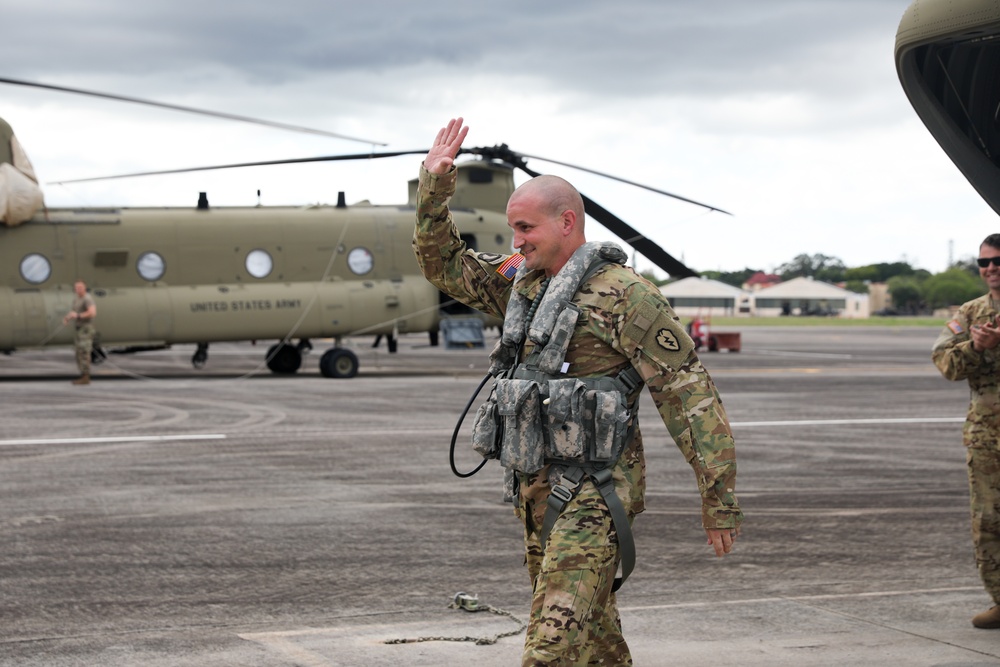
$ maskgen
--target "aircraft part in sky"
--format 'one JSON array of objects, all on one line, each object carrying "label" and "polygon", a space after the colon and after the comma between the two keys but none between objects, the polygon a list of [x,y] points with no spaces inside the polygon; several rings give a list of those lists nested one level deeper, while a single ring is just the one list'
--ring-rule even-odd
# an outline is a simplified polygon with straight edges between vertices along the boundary
[{"label": "aircraft part in sky", "polygon": [[370,140],[357,138],[333,132],[284,123],[253,118],[240,115],[213,111],[113,94],[23,80],[5,77],[0,77],[0,83],[30,87],[95,97],[150,106],[188,113],[253,124],[296,132],[341,139],[384,147],[387,144]]},{"label": "aircraft part in sky", "polygon": [[896,67],[902,87],[918,115],[947,154],[982,197],[996,212],[1000,213],[1000,65],[1000,3],[984,0],[919,0],[911,5],[902,18],[897,34],[895,51]]}]

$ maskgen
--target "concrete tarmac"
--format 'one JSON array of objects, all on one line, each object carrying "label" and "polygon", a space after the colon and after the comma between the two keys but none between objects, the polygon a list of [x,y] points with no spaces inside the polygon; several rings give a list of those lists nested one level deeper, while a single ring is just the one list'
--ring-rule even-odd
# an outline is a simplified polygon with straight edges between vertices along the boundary
[{"label": "concrete tarmac", "polygon": [[[471,479],[457,479],[449,469],[449,442],[459,413],[485,372],[488,349],[444,350],[415,335],[400,338],[398,355],[371,346],[371,338],[348,341],[362,360],[358,378],[325,380],[317,370],[321,341],[295,377],[277,377],[260,367],[267,346],[212,345],[205,368],[191,369],[192,347],[107,358],[88,387],[74,387],[71,350],[21,351],[0,360],[0,666],[264,667],[516,665],[530,598],[519,523],[500,498],[500,471],[495,461]],[[894,665],[951,667],[1000,664],[1000,631],[975,630],[968,620],[991,604],[980,583],[972,554],[961,427],[968,400],[967,385],[942,380],[928,358],[937,329],[899,328],[744,328],[741,352],[701,354],[720,389],[736,435],[739,461],[738,494],[748,518],[733,555],[717,560],[704,540],[695,481],[647,397],[641,406],[648,467],[648,510],[636,520],[637,568],[617,599],[636,666]],[[465,427],[459,437],[458,468],[475,467]],[[448,608],[459,591],[476,597],[480,612]]]}]

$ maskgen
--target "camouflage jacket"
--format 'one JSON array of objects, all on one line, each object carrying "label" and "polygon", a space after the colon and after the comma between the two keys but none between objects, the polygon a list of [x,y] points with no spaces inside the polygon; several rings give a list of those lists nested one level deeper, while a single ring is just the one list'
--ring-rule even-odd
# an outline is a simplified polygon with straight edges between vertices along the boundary
[{"label": "camouflage jacket", "polygon": [[[639,371],[671,436],[694,471],[702,499],[702,517],[704,528],[731,528],[740,524],[743,517],[735,495],[736,461],[732,433],[716,387],[693,350],[693,344],[659,289],[628,268],[612,264],[601,269],[585,284],[571,301],[583,311],[566,353],[569,376],[594,377],[615,375],[630,363]],[[507,258],[473,252],[461,241],[447,206],[455,187],[455,169],[439,177],[421,168],[413,247],[422,272],[429,281],[446,294],[485,313],[503,318],[512,288],[533,299],[545,277],[543,271],[531,271],[515,284],[499,270]],[[645,466],[641,436],[638,432],[614,469],[615,487],[631,514],[644,510]],[[541,524],[551,483],[546,468],[537,473],[523,476],[520,482],[521,503],[531,514],[536,526]],[[532,351],[528,342],[524,354]]]},{"label": "camouflage jacket", "polygon": [[1000,304],[987,295],[961,305],[955,318],[945,326],[933,346],[932,360],[945,378],[954,381],[967,380],[970,388],[971,400],[963,432],[965,445],[1000,449],[1000,390],[997,385],[1000,378],[1000,348],[979,352],[974,350],[969,332],[971,326],[984,324],[994,319],[1000,311]]}]

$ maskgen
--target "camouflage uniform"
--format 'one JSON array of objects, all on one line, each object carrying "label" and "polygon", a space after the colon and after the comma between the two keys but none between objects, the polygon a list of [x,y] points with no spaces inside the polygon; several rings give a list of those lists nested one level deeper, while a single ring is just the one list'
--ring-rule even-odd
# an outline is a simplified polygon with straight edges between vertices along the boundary
[{"label": "camouflage uniform", "polygon": [[974,350],[969,332],[971,326],[984,324],[994,319],[1000,311],[1000,304],[988,294],[962,305],[955,319],[947,324],[934,344],[932,359],[944,377],[950,380],[968,380],[972,399],[963,429],[963,442],[966,447],[969,480],[972,529],[977,565],[986,589],[996,604],[1000,604],[1000,390],[997,383],[1000,376],[1000,348],[979,352]]},{"label": "camouflage uniform", "polygon": [[[736,528],[743,518],[734,493],[736,469],[734,445],[728,421],[714,384],[693,351],[693,344],[659,290],[629,268],[612,264],[600,269],[571,300],[582,312],[567,351],[568,377],[613,376],[631,364],[639,371],[670,434],[694,470],[702,498],[702,521],[706,529]],[[515,511],[525,525],[526,560],[533,585],[533,599],[523,659],[523,665],[577,664],[631,665],[631,657],[622,634],[612,586],[619,559],[617,537],[605,503],[591,483],[585,483],[555,523],[543,551],[536,532],[543,522],[550,488],[559,475],[548,465],[534,474],[519,474]],[[533,300],[545,277],[543,271],[531,271],[515,284],[499,270],[508,257],[469,251],[459,237],[446,204],[455,190],[456,170],[437,176],[421,167],[414,249],[425,277],[443,292],[482,312],[503,318],[512,289]],[[630,519],[644,509],[645,469],[642,438],[639,430],[612,470],[616,490]],[[523,355],[532,352],[528,340]],[[642,386],[629,399],[636,400]]]},{"label": "camouflage uniform", "polygon": [[76,326],[74,340],[76,355],[76,360],[81,376],[90,376],[91,355],[95,333],[95,329],[90,319],[83,319],[79,316],[95,304],[90,294],[86,294],[82,297],[74,297],[71,310],[79,315],[74,321]]}]

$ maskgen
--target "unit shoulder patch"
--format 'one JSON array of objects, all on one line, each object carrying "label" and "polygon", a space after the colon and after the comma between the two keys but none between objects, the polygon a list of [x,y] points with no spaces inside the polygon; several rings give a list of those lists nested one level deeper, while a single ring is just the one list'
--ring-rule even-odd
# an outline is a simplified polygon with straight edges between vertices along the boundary
[{"label": "unit shoulder patch", "polygon": [[674,352],[680,350],[680,344],[673,332],[666,328],[660,328],[656,336],[656,341],[659,346],[668,351]]}]

